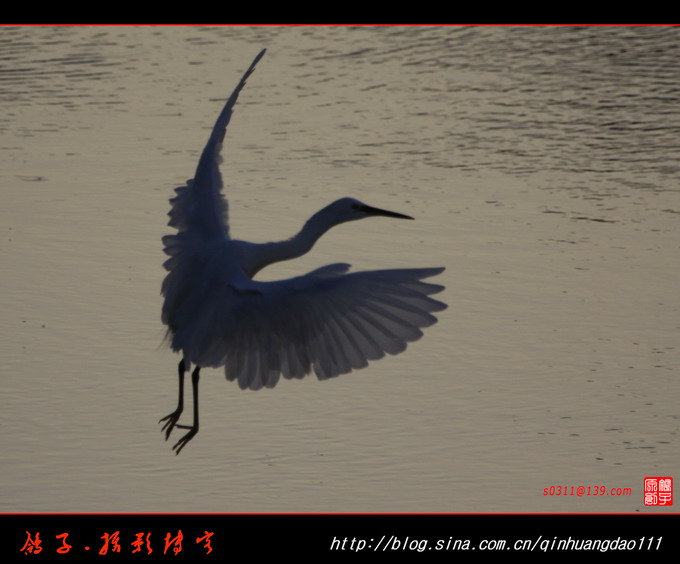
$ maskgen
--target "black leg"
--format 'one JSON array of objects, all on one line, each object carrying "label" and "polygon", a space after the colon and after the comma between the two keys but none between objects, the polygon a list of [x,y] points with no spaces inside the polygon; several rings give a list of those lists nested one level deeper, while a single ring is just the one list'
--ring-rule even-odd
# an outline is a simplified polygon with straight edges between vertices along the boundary
[{"label": "black leg", "polygon": [[179,427],[189,429],[189,432],[185,435],[173,446],[173,451],[174,449],[177,455],[184,447],[197,433],[199,429],[199,391],[198,389],[200,368],[197,365],[192,374],[193,403],[194,411],[193,427],[190,427],[182,425],[176,425]]},{"label": "black leg", "polygon": [[178,369],[179,379],[179,396],[177,408],[175,411],[159,420],[159,423],[166,422],[161,429],[166,432],[166,441],[167,441],[172,431],[176,425],[183,411],[184,381],[185,366],[183,358],[179,363]]}]

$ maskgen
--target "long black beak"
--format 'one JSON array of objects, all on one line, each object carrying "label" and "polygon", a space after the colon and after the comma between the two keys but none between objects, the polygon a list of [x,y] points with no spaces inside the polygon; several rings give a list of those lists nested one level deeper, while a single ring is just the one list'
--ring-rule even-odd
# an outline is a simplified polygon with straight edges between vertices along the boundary
[{"label": "long black beak", "polygon": [[381,209],[366,205],[355,206],[358,210],[370,215],[381,216],[396,218],[413,220],[414,218],[410,216],[403,214],[386,210]]}]

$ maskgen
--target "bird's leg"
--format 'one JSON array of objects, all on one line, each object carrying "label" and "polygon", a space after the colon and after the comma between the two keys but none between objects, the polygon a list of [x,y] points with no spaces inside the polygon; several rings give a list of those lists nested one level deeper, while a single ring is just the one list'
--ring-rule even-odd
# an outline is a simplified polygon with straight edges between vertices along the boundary
[{"label": "bird's leg", "polygon": [[199,393],[198,389],[200,368],[197,365],[192,374],[193,403],[194,413],[193,425],[190,427],[182,425],[177,425],[177,427],[188,429],[190,431],[185,435],[173,446],[173,451],[174,449],[177,455],[183,448],[197,433],[199,429]]},{"label": "bird's leg", "polygon": [[178,369],[179,379],[179,396],[177,409],[173,412],[159,420],[159,423],[166,422],[161,429],[166,432],[166,441],[168,440],[169,436],[176,425],[183,411],[184,382],[185,364],[183,358],[179,363]]}]

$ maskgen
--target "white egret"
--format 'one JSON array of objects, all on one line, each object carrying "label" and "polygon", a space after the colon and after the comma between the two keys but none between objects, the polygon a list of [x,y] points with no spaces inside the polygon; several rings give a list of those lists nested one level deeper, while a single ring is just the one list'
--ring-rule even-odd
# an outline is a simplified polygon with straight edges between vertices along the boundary
[{"label": "white egret", "polygon": [[[162,321],[168,326],[167,337],[173,350],[183,354],[179,366],[179,398],[176,410],[159,421],[168,439],[174,427],[190,429],[172,448],[178,454],[199,430],[198,389],[200,368],[224,366],[227,380],[237,381],[241,389],[273,388],[280,378],[301,378],[313,371],[322,380],[364,367],[372,360],[402,352],[408,343],[422,337],[421,329],[438,321],[431,313],[448,307],[428,296],[443,290],[442,286],[421,281],[442,272],[444,268],[428,268],[368,271],[348,274],[349,264],[332,264],[292,279],[266,282],[254,280],[254,275],[269,264],[298,257],[308,252],[325,232],[338,224],[373,216],[414,219],[408,216],[371,207],[351,198],[337,200],[312,216],[297,235],[285,241],[257,244],[231,239],[229,235],[226,200],[221,193],[222,183],[219,167],[223,140],[238,96],[265,50],[254,60],[225,104],[200,158],[194,178],[175,190],[169,222],[179,232],[163,237],[164,251],[170,258],[163,264],[168,273],[162,285],[163,304]],[[193,365],[193,424],[189,426],[177,424],[183,409],[184,375]]]}]

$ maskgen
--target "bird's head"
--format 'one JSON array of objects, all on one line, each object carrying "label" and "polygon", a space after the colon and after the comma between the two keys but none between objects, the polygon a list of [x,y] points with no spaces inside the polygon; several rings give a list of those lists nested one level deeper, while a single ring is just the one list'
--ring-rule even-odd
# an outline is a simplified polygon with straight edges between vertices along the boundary
[{"label": "bird's head", "polygon": [[336,223],[339,223],[361,219],[368,217],[379,216],[389,217],[403,219],[414,219],[413,217],[399,213],[373,207],[353,198],[346,197],[335,201],[324,209],[323,212]]}]

